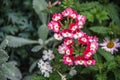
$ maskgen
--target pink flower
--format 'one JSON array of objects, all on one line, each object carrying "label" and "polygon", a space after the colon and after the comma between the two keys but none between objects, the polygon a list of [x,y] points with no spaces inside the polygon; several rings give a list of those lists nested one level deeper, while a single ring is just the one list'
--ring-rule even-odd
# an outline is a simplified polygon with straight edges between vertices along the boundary
[{"label": "pink flower", "polygon": [[64,17],[69,16],[73,13],[73,10],[70,8],[65,9],[62,13],[62,14]]},{"label": "pink flower", "polygon": [[95,36],[89,36],[88,38],[89,42],[98,42],[98,38]]},{"label": "pink flower", "polygon": [[73,51],[73,48],[66,47],[65,52],[66,50],[66,55],[72,55]]},{"label": "pink flower", "polygon": [[86,16],[81,15],[77,15],[76,20],[77,21],[83,21],[84,24],[86,20]]},{"label": "pink flower", "polygon": [[51,30],[53,30],[53,21],[52,21],[48,23],[48,28]]},{"label": "pink flower", "polygon": [[71,18],[75,19],[77,17],[78,13],[77,12],[73,10],[71,14],[70,15]]},{"label": "pink flower", "polygon": [[84,27],[85,21],[84,23],[81,19],[80,21],[77,21],[76,23],[80,29]]},{"label": "pink flower", "polygon": [[78,41],[80,44],[84,44],[83,45],[88,43],[88,37],[85,33],[83,37],[82,35],[82,37],[78,39]]},{"label": "pink flower", "polygon": [[84,64],[84,60],[81,56],[77,56],[74,62],[76,66],[77,65],[83,65]]},{"label": "pink flower", "polygon": [[95,52],[96,52],[96,51],[98,48],[98,44],[99,43],[93,42],[89,44],[89,49]]},{"label": "pink flower", "polygon": [[65,38],[64,40],[64,44],[67,46],[70,46],[74,44],[74,43],[73,39],[69,38]]},{"label": "pink flower", "polygon": [[62,19],[62,15],[59,13],[55,13],[52,18],[53,21],[58,21]]},{"label": "pink flower", "polygon": [[84,57],[85,59],[89,59],[93,54],[93,51],[88,51],[86,50],[82,53],[84,53]]},{"label": "pink flower", "polygon": [[65,54],[66,45],[63,44],[58,47],[58,52],[61,54]]},{"label": "pink flower", "polygon": [[77,29],[78,29],[78,25],[74,24],[76,23],[71,23],[69,27],[69,30],[74,31]]},{"label": "pink flower", "polygon": [[84,66],[88,67],[87,66],[95,65],[95,62],[97,61],[93,60],[86,60]]},{"label": "pink flower", "polygon": [[64,55],[63,60],[64,64],[66,64],[70,66],[73,65],[74,58],[75,57],[71,56]]},{"label": "pink flower", "polygon": [[55,21],[53,21],[52,24],[53,24],[53,28],[54,32],[59,32],[61,27],[59,23]]},{"label": "pink flower", "polygon": [[63,39],[63,35],[62,37],[61,33],[57,32],[59,33],[55,33],[54,35],[54,38],[57,40],[62,40]]},{"label": "pink flower", "polygon": [[62,31],[62,35],[64,38],[69,37],[67,38],[72,38],[72,32],[69,30],[65,29]]},{"label": "pink flower", "polygon": [[74,39],[78,39],[82,37],[82,35],[83,37],[85,33],[84,33],[78,29],[77,30],[73,32],[73,35]]}]

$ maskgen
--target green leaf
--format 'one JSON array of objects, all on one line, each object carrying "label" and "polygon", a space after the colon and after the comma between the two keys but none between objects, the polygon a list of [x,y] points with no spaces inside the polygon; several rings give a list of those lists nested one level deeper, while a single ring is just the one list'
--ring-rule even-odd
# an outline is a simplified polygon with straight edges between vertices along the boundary
[{"label": "green leaf", "polygon": [[120,18],[117,16],[119,16],[119,12],[118,8],[119,10],[118,6],[112,3],[109,4],[105,6],[106,10],[108,13],[108,14],[113,21],[114,22],[119,26],[120,26]]},{"label": "green leaf", "polygon": [[39,17],[43,24],[46,24],[47,20],[47,14],[42,12],[43,10],[47,8],[47,4],[45,0],[33,0],[33,7],[35,11],[39,16]]},{"label": "green leaf", "polygon": [[42,46],[38,45],[36,46],[35,46],[30,50],[33,52],[39,52],[37,51],[41,50]]},{"label": "green leaf", "polygon": [[107,77],[105,73],[101,73],[103,74],[97,74],[96,76],[97,80],[107,80]]},{"label": "green leaf", "polygon": [[0,29],[4,32],[14,34],[17,32],[18,32],[18,28],[12,25],[6,25],[8,26],[4,26]]},{"label": "green leaf", "polygon": [[34,76],[30,79],[33,80],[49,80],[43,76]]},{"label": "green leaf", "polygon": [[5,39],[5,41],[4,39],[0,45],[0,47],[2,50],[3,48],[4,50],[7,45],[8,44],[8,40]]},{"label": "green leaf", "polygon": [[113,69],[112,72],[114,73],[115,79],[116,80],[120,80],[120,69]]},{"label": "green leaf", "polygon": [[7,55],[9,54],[5,53],[7,52],[1,49],[0,50],[0,65],[6,62],[7,61],[9,56]]},{"label": "green leaf", "polygon": [[110,53],[103,50],[104,49],[99,48],[98,50],[99,54],[105,58],[107,62],[108,61],[113,61],[114,60],[114,56]]},{"label": "green leaf", "polygon": [[94,15],[90,13],[88,13],[87,11],[85,12],[80,13],[84,15],[87,17],[88,21],[93,22],[94,22]]},{"label": "green leaf", "polygon": [[8,46],[11,47],[15,48],[18,47],[24,46],[24,45],[37,43],[37,41],[30,40],[18,37],[11,36],[7,36],[6,39],[7,41],[8,39]]},{"label": "green leaf", "polygon": [[30,74],[33,70],[34,70],[37,65],[38,61],[34,61],[31,65],[29,69]]},{"label": "green leaf", "polygon": [[81,73],[89,73],[94,72],[98,70],[97,66],[96,65],[94,66],[87,67],[83,69],[82,69]]},{"label": "green leaf", "polygon": [[117,68],[117,63],[115,61],[111,61],[106,65],[108,66],[107,69],[110,70]]},{"label": "green leaf", "polygon": [[0,80],[7,80],[7,79],[1,70],[0,71]]},{"label": "green leaf", "polygon": [[49,30],[48,29],[46,24],[44,24],[40,26],[38,30],[39,37],[43,40],[47,40],[46,39],[48,35]]},{"label": "green leaf", "polygon": [[101,26],[93,26],[95,27],[90,27],[90,30],[97,33],[102,34],[107,34],[109,32],[109,28]]},{"label": "green leaf", "polygon": [[19,70],[15,65],[17,64],[13,62],[7,62],[9,63],[2,64],[1,69],[5,76],[6,77],[9,79],[14,80],[21,80],[22,76],[20,71]]}]

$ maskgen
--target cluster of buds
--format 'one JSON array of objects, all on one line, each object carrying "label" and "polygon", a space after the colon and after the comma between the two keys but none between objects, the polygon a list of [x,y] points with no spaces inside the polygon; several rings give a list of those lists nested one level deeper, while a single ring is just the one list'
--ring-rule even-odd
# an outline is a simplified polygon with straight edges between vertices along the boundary
[{"label": "cluster of buds", "polygon": [[64,12],[59,13],[55,13],[52,18],[52,20],[48,23],[48,27],[49,29],[54,31],[54,38],[57,40],[62,40],[63,42],[60,46],[59,44],[58,51],[59,53],[65,55],[63,56],[63,60],[64,64],[66,64],[70,66],[73,65],[82,65],[86,66],[93,65],[95,64],[95,60],[92,57],[92,55],[96,53],[96,51],[98,48],[98,39],[97,37],[89,36],[84,32],[80,29],[83,28],[86,21],[86,17],[77,13],[76,11],[70,8],[68,8],[63,11]]}]

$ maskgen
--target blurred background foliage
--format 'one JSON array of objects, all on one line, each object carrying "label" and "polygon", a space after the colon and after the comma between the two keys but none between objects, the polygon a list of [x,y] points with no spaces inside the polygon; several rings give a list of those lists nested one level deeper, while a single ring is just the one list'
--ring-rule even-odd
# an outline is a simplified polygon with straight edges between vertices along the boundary
[{"label": "blurred background foliage", "polygon": [[[53,33],[47,29],[47,24],[49,20],[50,20],[53,13],[61,12],[63,10],[68,7],[70,7],[74,9],[79,13],[84,15],[87,17],[87,21],[84,29],[83,29],[87,34],[91,35],[95,35],[98,37],[100,42],[105,37],[114,38],[118,38],[120,39],[120,6],[119,0],[61,0],[61,4],[49,7],[47,6],[49,2],[53,3],[57,0],[4,0],[0,0],[0,53],[0,80],[8,80],[6,79],[15,80],[60,80],[60,76],[58,75],[56,71],[55,71],[51,74],[50,78],[45,78],[41,75],[39,74],[40,72],[36,65],[37,61],[41,58],[42,54],[41,54],[43,50],[47,47],[48,48],[53,49],[54,53],[55,53],[56,57],[52,64],[54,69],[58,70],[67,75],[69,74],[67,74],[70,69],[70,68],[59,61],[60,55],[57,55],[57,45],[60,44],[56,41],[54,41],[52,37]],[[114,56],[109,53],[108,53],[101,49],[99,49],[97,53],[98,54],[93,55],[97,62],[95,66],[87,67],[88,68],[80,67],[82,66],[75,68],[78,72],[76,76],[72,77],[68,76],[68,80],[120,80],[120,75],[119,77],[120,69],[120,51],[114,55]],[[64,68],[61,67],[64,65]]]}]

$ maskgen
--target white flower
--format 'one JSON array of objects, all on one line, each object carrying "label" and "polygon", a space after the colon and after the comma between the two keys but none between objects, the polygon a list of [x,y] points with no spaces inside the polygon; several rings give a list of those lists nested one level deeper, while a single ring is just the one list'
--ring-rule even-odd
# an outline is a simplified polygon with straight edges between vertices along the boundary
[{"label": "white flower", "polygon": [[50,64],[48,63],[50,62],[44,62],[41,58],[38,63],[38,69],[39,67],[41,72],[44,76],[45,77],[49,77],[49,73],[52,73],[52,68]]},{"label": "white flower", "polygon": [[47,50],[49,51],[45,50],[43,52],[43,57],[42,55],[43,60],[51,60],[55,58],[55,57],[52,50]]},{"label": "white flower", "polygon": [[73,76],[77,74],[77,71],[75,69],[71,69],[69,73],[69,75]]},{"label": "white flower", "polygon": [[104,42],[99,44],[99,45],[103,47],[101,48],[111,53],[112,54],[115,52],[113,51],[118,51],[117,47],[118,49],[120,46],[120,42],[119,44],[118,39],[110,40],[107,38],[105,38]]},{"label": "white flower", "polygon": [[63,37],[60,33],[55,33],[54,36],[55,39],[60,41],[61,39],[62,41]]}]

